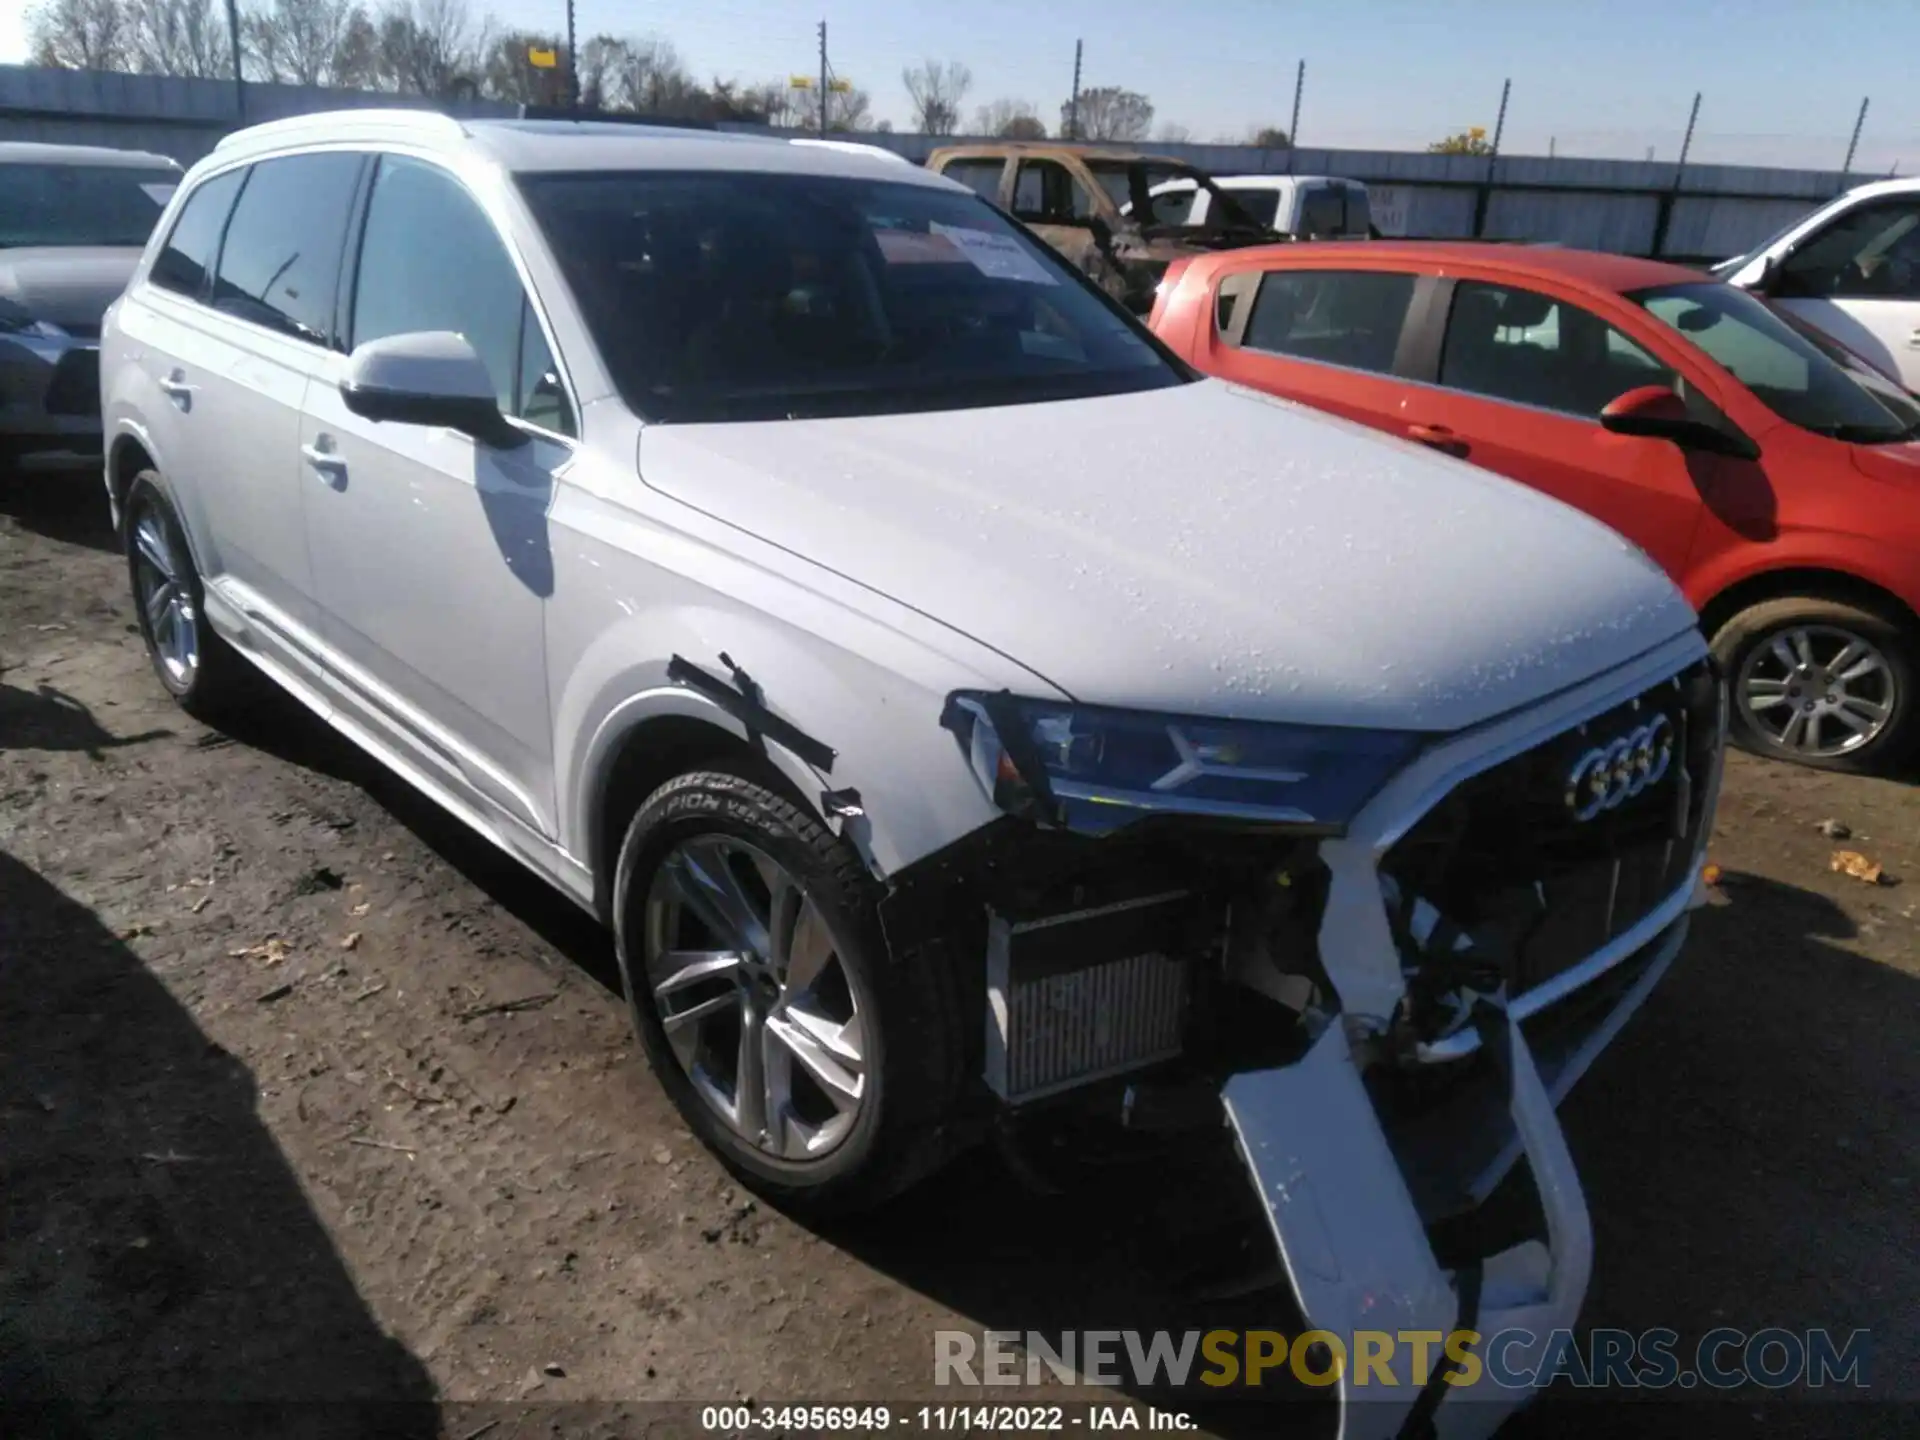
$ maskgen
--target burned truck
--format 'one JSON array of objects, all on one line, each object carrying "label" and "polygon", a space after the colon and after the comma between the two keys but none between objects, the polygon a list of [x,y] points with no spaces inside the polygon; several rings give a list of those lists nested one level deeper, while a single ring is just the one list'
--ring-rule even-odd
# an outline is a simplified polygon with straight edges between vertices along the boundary
[{"label": "burned truck", "polygon": [[[938,149],[927,158],[927,169],[967,185],[1019,219],[1115,299],[1142,316],[1151,309],[1155,288],[1172,261],[1202,253],[1287,240],[1198,168],[1176,159],[1122,151],[1033,143],[975,143]],[[1199,192],[1208,196],[1205,206],[1194,203]]]}]

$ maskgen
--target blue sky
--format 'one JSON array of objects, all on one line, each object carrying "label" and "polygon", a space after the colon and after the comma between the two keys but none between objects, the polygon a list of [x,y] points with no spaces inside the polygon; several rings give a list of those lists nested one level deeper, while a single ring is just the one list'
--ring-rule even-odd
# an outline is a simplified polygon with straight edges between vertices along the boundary
[{"label": "blue sky", "polygon": [[[976,77],[965,108],[1001,97],[1028,99],[1051,125],[1070,88],[1075,38],[1085,39],[1084,84],[1118,84],[1147,93],[1156,106],[1156,124],[1179,124],[1203,141],[1289,120],[1296,61],[1308,61],[1300,139],[1307,144],[1410,149],[1474,123],[1494,128],[1502,79],[1514,80],[1503,147],[1508,153],[1564,153],[1675,159],[1694,91],[1705,94],[1693,155],[1702,160],[1838,167],[1862,96],[1872,99],[1856,168],[1920,170],[1920,88],[1911,83],[1920,46],[1920,6],[1904,0],[1609,0],[1600,4],[1558,0],[1150,0],[804,0],[576,0],[580,33],[656,34],[671,41],[696,73],[762,80],[815,69],[815,22],[826,18],[835,70],[872,93],[876,114],[904,127],[910,112],[899,72],[922,58],[963,60]],[[565,0],[470,0],[508,26],[564,26]],[[25,46],[15,0],[0,0],[0,59],[20,59]]]}]

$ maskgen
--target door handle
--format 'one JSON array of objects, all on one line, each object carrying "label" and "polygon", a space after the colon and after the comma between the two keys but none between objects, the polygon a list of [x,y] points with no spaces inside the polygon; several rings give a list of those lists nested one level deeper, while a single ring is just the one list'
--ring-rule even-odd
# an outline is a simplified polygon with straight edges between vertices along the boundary
[{"label": "door handle", "polygon": [[1908,343],[1910,348],[1920,348],[1920,328],[1917,328],[1910,332]]},{"label": "door handle", "polygon": [[183,372],[177,369],[157,381],[158,388],[184,410],[188,408],[196,387],[186,381]]},{"label": "door handle", "polygon": [[1469,451],[1470,445],[1447,426],[1415,423],[1407,427],[1408,436],[1418,442],[1445,453],[1458,457],[1464,457]]},{"label": "door handle", "polygon": [[314,443],[301,446],[301,453],[308,464],[316,470],[329,475],[344,475],[346,468],[346,463],[343,457],[336,452],[322,448]]}]

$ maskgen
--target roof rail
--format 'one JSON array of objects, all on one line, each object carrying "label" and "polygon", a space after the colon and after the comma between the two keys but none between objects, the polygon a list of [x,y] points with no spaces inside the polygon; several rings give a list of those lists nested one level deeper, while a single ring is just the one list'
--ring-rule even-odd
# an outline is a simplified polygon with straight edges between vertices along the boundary
[{"label": "roof rail", "polygon": [[250,126],[223,136],[215,146],[216,151],[230,147],[237,142],[305,133],[324,120],[329,130],[405,130],[426,131],[445,138],[462,138],[467,132],[460,119],[438,111],[403,107],[342,107],[337,109],[305,113]]},{"label": "roof rail", "polygon": [[609,124],[661,128],[717,131],[718,125],[712,120],[687,117],[678,117],[565,106],[520,104],[517,118],[522,120]]}]

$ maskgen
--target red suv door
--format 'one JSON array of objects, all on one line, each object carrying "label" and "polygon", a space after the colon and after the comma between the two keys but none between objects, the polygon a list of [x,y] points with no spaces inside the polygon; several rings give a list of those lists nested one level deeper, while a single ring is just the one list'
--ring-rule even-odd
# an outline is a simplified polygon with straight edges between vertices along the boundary
[{"label": "red suv door", "polygon": [[[1214,290],[1214,338],[1204,367],[1219,377],[1314,406],[1383,429],[1401,429],[1399,414],[1409,387],[1393,373],[1419,280],[1415,274],[1378,270],[1290,269],[1240,271],[1223,276]],[[1204,327],[1198,344],[1208,348]]]},{"label": "red suv door", "polygon": [[1417,438],[1442,437],[1464,458],[1553,495],[1607,523],[1640,546],[1677,579],[1684,570],[1703,506],[1686,451],[1664,440],[1614,434],[1600,427],[1599,413],[1607,403],[1636,386],[1665,385],[1690,393],[1675,371],[1615,326],[1564,298],[1525,287],[1462,279],[1454,283],[1435,385],[1416,384],[1405,411],[1406,431]]}]

